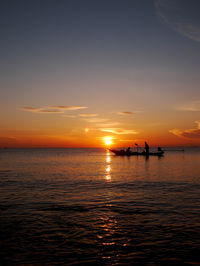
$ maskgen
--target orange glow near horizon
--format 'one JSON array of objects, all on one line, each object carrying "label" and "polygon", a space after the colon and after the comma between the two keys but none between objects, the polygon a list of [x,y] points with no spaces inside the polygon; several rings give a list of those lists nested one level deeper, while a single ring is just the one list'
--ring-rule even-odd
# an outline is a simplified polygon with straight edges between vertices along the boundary
[{"label": "orange glow near horizon", "polygon": [[[171,128],[175,128],[175,126],[165,125],[162,128],[160,125],[148,126],[144,122],[139,125],[136,124],[130,127],[131,122],[131,118],[124,119],[124,126],[112,125],[101,122],[101,125],[97,118],[88,118],[89,122],[79,118],[75,119],[67,118],[69,123],[63,123],[62,117],[48,116],[47,115],[41,116],[39,114],[19,113],[15,122],[13,117],[9,123],[14,126],[7,129],[2,130],[0,136],[0,148],[6,147],[9,148],[40,148],[44,147],[77,148],[86,148],[90,147],[99,148],[108,148],[112,147],[116,148],[127,147],[135,147],[136,142],[140,147],[144,147],[144,142],[147,141],[150,147],[182,146],[200,146],[200,138],[197,139],[192,136],[200,131],[197,124],[192,125],[188,124],[182,125],[183,130],[176,130],[172,131]],[[108,132],[113,130],[105,136],[105,128]],[[112,119],[105,115],[105,119]],[[137,134],[130,131],[135,131],[139,132]],[[19,123],[17,119],[21,119]]]},{"label": "orange glow near horizon", "polygon": [[150,147],[155,147],[162,146],[160,147],[173,146],[200,146],[200,139],[192,139],[181,137],[176,136],[168,132],[167,133],[156,131],[158,132],[145,132],[145,135],[141,133],[136,136],[119,135],[114,137],[112,136],[102,136],[101,132],[97,130],[91,131],[88,127],[89,131],[87,132],[83,131],[83,129],[65,132],[62,132],[62,128],[59,128],[59,132],[51,132],[49,128],[43,132],[35,132],[34,130],[26,131],[28,130],[15,131],[11,132],[9,131],[5,131],[4,135],[0,136],[0,148],[5,147],[11,148],[15,148],[50,147],[59,147],[63,148],[68,147],[74,148],[102,147],[106,148],[113,147],[117,148],[124,147],[135,147],[133,143],[137,143],[140,147],[144,147],[144,141],[147,141]]}]

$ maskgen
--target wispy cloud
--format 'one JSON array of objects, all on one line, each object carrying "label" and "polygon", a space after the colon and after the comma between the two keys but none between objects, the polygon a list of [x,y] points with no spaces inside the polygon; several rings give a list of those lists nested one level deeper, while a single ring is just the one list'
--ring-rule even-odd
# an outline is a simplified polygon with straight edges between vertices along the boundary
[{"label": "wispy cloud", "polygon": [[116,122],[105,122],[107,123],[102,123],[98,124],[98,126],[104,128],[108,128],[118,126],[122,123]]},{"label": "wispy cloud", "polygon": [[195,121],[196,125],[197,123],[197,128],[193,129],[188,129],[184,130],[174,129],[170,130],[169,132],[179,137],[192,138],[196,138],[196,139],[200,138],[200,121]]},{"label": "wispy cloud", "polygon": [[123,142],[134,142],[134,140],[130,139],[121,139],[118,141]]},{"label": "wispy cloud", "polygon": [[55,113],[63,113],[63,111],[55,109],[46,109],[42,108],[28,107],[21,107],[22,110],[30,112],[40,113],[44,113],[48,114],[52,113],[50,114]]},{"label": "wispy cloud", "polygon": [[122,115],[132,115],[134,113],[129,111],[128,111],[125,111],[121,112],[117,112],[117,114]]},{"label": "wispy cloud", "polygon": [[108,121],[108,119],[100,118],[84,118],[84,120],[90,123],[102,123]]},{"label": "wispy cloud", "polygon": [[196,100],[198,101],[194,101],[180,106],[176,107],[177,110],[184,111],[191,111],[195,112],[196,111],[200,111],[200,101]]},{"label": "wispy cloud", "polygon": [[138,132],[134,130],[130,130],[121,128],[101,128],[100,130],[103,132],[107,132],[119,135],[125,135],[138,134]]},{"label": "wispy cloud", "polygon": [[26,106],[25,107],[21,107],[20,109],[25,111],[39,113],[51,114],[56,113],[64,113],[66,111],[70,111],[84,109],[89,107],[83,106],[50,106],[38,107],[40,108],[36,107]]},{"label": "wispy cloud", "polygon": [[50,113],[48,114],[55,113],[64,113],[64,112],[59,110],[53,109],[41,109],[41,110],[37,112],[39,113],[48,113],[46,114]]},{"label": "wispy cloud", "polygon": [[38,112],[42,110],[42,108],[28,107],[21,107],[20,109],[25,111],[34,112]]},{"label": "wispy cloud", "polygon": [[87,113],[89,114],[86,113],[85,114],[81,114],[78,116],[83,117],[97,117],[99,115],[97,114],[91,114]]},{"label": "wispy cloud", "polygon": [[[194,25],[194,22],[189,22],[194,18],[188,18],[184,16],[187,15],[187,10],[183,9],[186,7],[183,5],[181,5],[181,1],[161,0],[156,0],[154,1],[157,14],[162,22],[166,24],[175,31],[182,35],[198,42],[200,42],[200,26],[198,22],[197,21]],[[193,5],[193,3],[189,3],[189,0],[188,3],[188,8],[194,8],[198,9],[198,6]]]},{"label": "wispy cloud", "polygon": [[89,108],[85,106],[65,106],[61,105],[59,106],[47,106],[47,108],[54,109],[69,110],[77,110]]},{"label": "wispy cloud", "polygon": [[68,115],[66,114],[61,117],[63,117],[74,118],[78,116],[73,115]]}]

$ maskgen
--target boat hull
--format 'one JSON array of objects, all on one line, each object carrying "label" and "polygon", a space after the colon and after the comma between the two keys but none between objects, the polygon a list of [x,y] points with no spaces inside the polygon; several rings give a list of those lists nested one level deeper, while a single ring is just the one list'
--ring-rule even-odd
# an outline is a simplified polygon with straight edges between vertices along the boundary
[{"label": "boat hull", "polygon": [[147,154],[146,152],[134,152],[128,151],[128,152],[125,150],[117,150],[109,149],[109,151],[113,152],[115,155],[120,156],[144,156],[148,157],[149,156],[162,156],[164,155],[164,151],[155,152],[151,152]]}]

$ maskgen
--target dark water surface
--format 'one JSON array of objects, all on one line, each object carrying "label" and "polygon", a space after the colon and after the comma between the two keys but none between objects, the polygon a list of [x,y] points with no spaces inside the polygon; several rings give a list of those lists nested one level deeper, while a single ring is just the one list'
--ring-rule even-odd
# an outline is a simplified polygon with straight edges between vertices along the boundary
[{"label": "dark water surface", "polygon": [[95,149],[2,149],[0,153],[0,218],[1,240],[0,249],[1,265],[200,265],[200,149],[188,149],[184,152],[167,152],[163,158],[151,157],[147,160],[143,157],[132,157],[126,158],[114,156],[103,150]]}]

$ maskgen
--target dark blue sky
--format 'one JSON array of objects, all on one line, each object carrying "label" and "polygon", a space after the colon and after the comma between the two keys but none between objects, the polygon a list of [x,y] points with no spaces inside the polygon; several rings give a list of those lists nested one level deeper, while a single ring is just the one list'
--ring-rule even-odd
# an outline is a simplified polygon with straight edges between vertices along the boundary
[{"label": "dark blue sky", "polygon": [[1,6],[1,57],[7,62],[14,60],[13,63],[18,60],[29,60],[32,62],[48,58],[52,62],[59,60],[82,61],[86,55],[89,61],[94,61],[98,64],[112,60],[115,63],[130,64],[134,62],[144,65],[151,64],[159,64],[163,60],[170,61],[170,55],[176,53],[181,60],[188,47],[189,43],[182,42],[182,39],[165,26],[162,25],[159,21],[153,1],[136,0],[116,1],[111,0],[107,1],[78,1],[5,1]]}]

